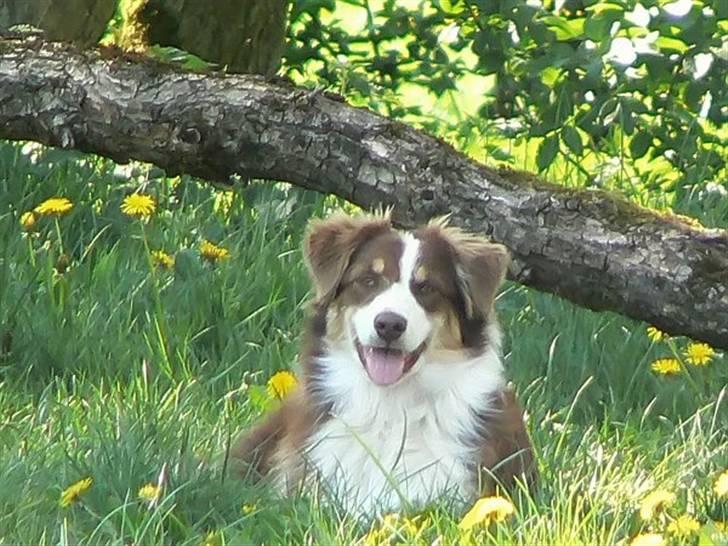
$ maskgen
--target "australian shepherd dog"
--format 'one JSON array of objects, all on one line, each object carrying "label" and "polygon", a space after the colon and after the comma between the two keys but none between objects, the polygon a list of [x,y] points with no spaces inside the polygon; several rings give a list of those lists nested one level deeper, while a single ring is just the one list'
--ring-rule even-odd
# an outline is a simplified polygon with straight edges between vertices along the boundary
[{"label": "australian shepherd dog", "polygon": [[395,229],[387,214],[348,216],[342,214],[312,223],[305,238],[304,254],[315,292],[308,321],[307,340],[300,354],[302,384],[258,426],[243,434],[230,450],[229,465],[235,472],[267,476],[285,492],[314,481],[349,511],[371,514],[425,504],[450,495],[466,501],[500,486],[512,486],[517,478],[528,484],[535,476],[534,461],[522,411],[506,381],[499,354],[501,336],[494,312],[494,298],[510,261],[506,248],[437,221],[410,232]]}]

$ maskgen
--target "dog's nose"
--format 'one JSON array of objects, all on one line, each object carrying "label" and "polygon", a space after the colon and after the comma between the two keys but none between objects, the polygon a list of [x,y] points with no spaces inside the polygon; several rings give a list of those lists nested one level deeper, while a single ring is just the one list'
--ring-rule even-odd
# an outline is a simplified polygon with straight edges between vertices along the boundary
[{"label": "dog's nose", "polygon": [[400,315],[393,312],[386,311],[378,314],[374,320],[374,326],[376,331],[381,338],[388,342],[396,341],[404,332],[407,326],[407,320]]}]

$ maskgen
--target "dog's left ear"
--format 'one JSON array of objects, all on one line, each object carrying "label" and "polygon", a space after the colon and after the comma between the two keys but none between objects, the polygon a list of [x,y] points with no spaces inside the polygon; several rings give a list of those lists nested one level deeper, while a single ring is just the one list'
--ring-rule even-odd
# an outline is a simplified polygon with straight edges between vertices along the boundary
[{"label": "dog's left ear", "polygon": [[466,317],[471,319],[477,316],[488,317],[492,311],[494,301],[497,291],[503,280],[510,262],[510,255],[505,246],[491,242],[481,237],[465,233],[455,228],[445,228],[448,237],[451,241],[456,257],[456,271],[464,301]]},{"label": "dog's left ear", "polygon": [[389,214],[384,212],[377,214],[364,214],[351,216],[339,213],[323,220],[314,220],[309,226],[304,242],[304,256],[313,283],[316,290],[316,300],[320,302],[335,298],[343,276],[355,251],[367,239],[392,229]]},{"label": "dog's left ear", "polygon": [[487,317],[491,313],[496,294],[505,276],[511,258],[506,248],[502,245],[482,240],[476,240],[464,249],[458,249],[460,259],[458,273],[465,301],[465,310],[468,318],[472,318],[477,314]]}]

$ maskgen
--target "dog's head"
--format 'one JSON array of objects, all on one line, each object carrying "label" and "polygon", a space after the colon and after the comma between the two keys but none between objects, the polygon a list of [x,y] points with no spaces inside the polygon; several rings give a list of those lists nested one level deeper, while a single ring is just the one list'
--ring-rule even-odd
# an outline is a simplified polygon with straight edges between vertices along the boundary
[{"label": "dog's head", "polygon": [[378,385],[393,385],[432,360],[440,362],[459,360],[479,354],[487,343],[487,327],[493,320],[493,302],[510,260],[505,247],[466,233],[439,220],[409,233],[393,229],[388,214],[355,216],[338,215],[312,223],[306,236],[304,254],[316,292],[316,306],[324,316],[325,328],[321,333],[327,345],[347,348],[356,355],[372,382]]}]

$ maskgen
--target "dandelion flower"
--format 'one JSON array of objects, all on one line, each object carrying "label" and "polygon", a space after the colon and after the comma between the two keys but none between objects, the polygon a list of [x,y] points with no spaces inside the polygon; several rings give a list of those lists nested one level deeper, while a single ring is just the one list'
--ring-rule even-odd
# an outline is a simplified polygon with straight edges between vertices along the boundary
[{"label": "dandelion flower", "polygon": [[33,231],[36,226],[36,215],[31,211],[27,211],[21,215],[20,220],[19,219],[22,229],[25,231]]},{"label": "dandelion flower", "polygon": [[714,491],[718,497],[728,497],[728,470],[724,470],[718,477],[715,482],[713,487]]},{"label": "dandelion flower", "polygon": [[701,527],[699,522],[692,516],[685,514],[672,521],[668,526],[668,532],[674,535],[682,537],[687,537],[698,531]]},{"label": "dandelion flower", "polygon": [[651,369],[655,372],[662,375],[672,375],[677,374],[681,372],[680,364],[678,360],[674,358],[662,358],[654,361],[651,365]]},{"label": "dandelion flower", "polygon": [[54,197],[46,200],[36,207],[34,210],[37,214],[44,215],[60,215],[65,214],[73,208],[73,204],[68,198]]},{"label": "dandelion flower", "polygon": [[647,335],[650,340],[654,342],[659,342],[666,338],[666,334],[657,328],[653,326],[649,326],[646,330]]},{"label": "dandelion flower", "polygon": [[413,538],[417,536],[430,525],[429,518],[424,518],[420,516],[416,516],[412,518],[402,518],[400,529],[402,534],[409,538]]},{"label": "dandelion flower", "polygon": [[500,522],[515,513],[515,509],[512,503],[508,500],[502,497],[496,496],[480,498],[469,511],[464,516],[459,525],[462,530],[468,530],[481,523]]},{"label": "dandelion flower", "polygon": [[655,515],[669,506],[674,502],[675,496],[673,493],[663,489],[658,489],[645,496],[640,505],[640,517],[646,521],[651,520]]},{"label": "dandelion flower", "polygon": [[93,478],[87,477],[72,484],[61,493],[60,501],[59,502],[61,507],[67,507],[74,503],[75,501],[91,487],[93,483]]},{"label": "dandelion flower", "polygon": [[165,269],[172,269],[175,264],[175,260],[173,256],[161,250],[155,250],[151,252],[152,260],[153,264],[158,267]]},{"label": "dandelion flower", "polygon": [[138,492],[138,497],[143,500],[149,502],[153,502],[159,498],[161,491],[160,487],[155,484],[150,483],[141,487]]},{"label": "dandelion flower", "polygon": [[279,371],[270,378],[267,385],[267,389],[270,396],[281,400],[288,396],[297,385],[297,380],[294,374],[288,371]]},{"label": "dandelion flower", "polygon": [[420,516],[416,516],[412,518],[403,517],[396,513],[390,513],[381,518],[381,525],[373,525],[365,536],[361,539],[362,546],[388,546],[393,538],[397,536],[409,539],[415,538],[421,533],[423,529],[429,525],[429,520]]},{"label": "dandelion flower", "polygon": [[202,546],[221,546],[222,542],[222,539],[220,534],[216,532],[209,532],[202,542]]},{"label": "dandelion flower", "polygon": [[636,536],[634,538],[630,543],[630,546],[662,546],[666,543],[662,535],[657,533],[644,533]]},{"label": "dandelion flower", "polygon": [[211,263],[214,263],[229,258],[230,252],[224,248],[216,245],[205,239],[200,246],[200,253],[203,258]]},{"label": "dandelion flower", "polygon": [[381,527],[373,526],[361,540],[361,544],[364,546],[384,546],[390,544],[391,533],[388,530]]},{"label": "dandelion flower", "polygon": [[125,196],[121,206],[121,211],[128,216],[137,217],[149,217],[154,212],[156,207],[154,199],[148,195],[136,193]]},{"label": "dandelion flower", "polygon": [[690,343],[685,351],[685,356],[688,362],[696,366],[702,366],[709,363],[715,353],[714,349],[705,343]]}]

